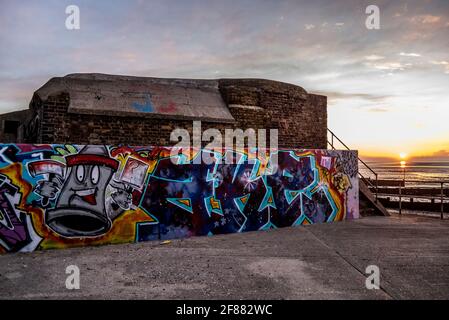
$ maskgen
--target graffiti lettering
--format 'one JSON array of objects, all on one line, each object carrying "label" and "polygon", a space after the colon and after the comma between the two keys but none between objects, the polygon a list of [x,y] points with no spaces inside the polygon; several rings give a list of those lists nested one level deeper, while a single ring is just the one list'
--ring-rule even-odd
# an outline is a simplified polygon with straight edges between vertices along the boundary
[{"label": "graffiti lettering", "polygon": [[[149,147],[54,145],[39,146],[27,145],[0,145],[0,252],[21,251],[83,245],[179,238],[197,235],[209,235],[249,231],[334,221],[358,217],[358,183],[356,175],[357,158],[351,151],[305,150],[275,150],[251,153],[246,150],[222,149],[218,150],[192,149],[173,152],[173,148]],[[206,156],[212,161],[206,163],[196,160]]]}]

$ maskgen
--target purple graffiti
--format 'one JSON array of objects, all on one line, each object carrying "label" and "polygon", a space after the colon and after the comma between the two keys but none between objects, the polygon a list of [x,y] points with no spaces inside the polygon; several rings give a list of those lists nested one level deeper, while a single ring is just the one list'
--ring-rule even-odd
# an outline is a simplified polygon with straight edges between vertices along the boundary
[{"label": "purple graffiti", "polygon": [[18,188],[11,184],[6,176],[0,174],[0,238],[10,251],[18,251],[24,246],[29,243],[28,232],[26,224],[26,217],[25,213],[19,213],[20,217],[18,216],[14,207],[7,195],[14,197],[18,192]]}]

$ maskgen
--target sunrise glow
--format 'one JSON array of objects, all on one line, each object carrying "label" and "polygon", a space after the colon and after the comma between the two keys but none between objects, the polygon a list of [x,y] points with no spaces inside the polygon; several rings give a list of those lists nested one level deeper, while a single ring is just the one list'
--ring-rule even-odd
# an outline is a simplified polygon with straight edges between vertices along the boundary
[{"label": "sunrise glow", "polygon": [[[309,92],[327,96],[328,114],[328,126],[350,149],[358,150],[361,157],[387,157],[398,160],[398,151],[407,150],[407,159],[418,157],[447,158],[449,154],[449,94],[449,57],[447,49],[447,35],[449,31],[449,11],[445,0],[416,2],[408,6],[401,1],[391,1],[382,7],[382,29],[374,31],[366,28],[363,20],[365,11],[360,1],[324,2],[320,5],[307,1],[262,1],[256,6],[252,4],[239,5],[238,13],[225,2],[215,1],[192,4],[187,1],[175,0],[168,7],[161,0],[147,1],[134,0],[118,2],[112,11],[109,1],[87,2],[82,6],[87,18],[79,31],[69,32],[64,26],[65,1],[45,2],[25,0],[21,1],[3,1],[0,13],[0,38],[4,44],[0,53],[0,113],[26,109],[34,91],[51,77],[77,72],[89,72],[175,78],[265,78],[299,85]],[[24,16],[40,18],[21,22]]]}]

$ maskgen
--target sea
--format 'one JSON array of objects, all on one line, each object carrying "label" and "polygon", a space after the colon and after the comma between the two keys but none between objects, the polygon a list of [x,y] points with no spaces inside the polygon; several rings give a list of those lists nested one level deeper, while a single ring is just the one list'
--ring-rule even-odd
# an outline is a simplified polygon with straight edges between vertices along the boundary
[{"label": "sea", "polygon": [[[383,180],[401,180],[405,179],[406,183],[406,187],[435,188],[441,188],[441,181],[445,181],[444,188],[449,190],[449,160],[434,160],[430,161],[418,160],[406,161],[402,165],[399,161],[373,160],[364,161],[372,170],[378,174],[378,179]],[[410,214],[415,215],[439,217],[439,213],[413,210],[402,210],[402,214]],[[374,174],[361,163],[359,163],[359,172],[365,177],[374,178]],[[387,208],[391,212],[398,213],[399,210]],[[449,211],[444,214],[446,219],[449,218]],[[431,201],[424,199],[416,199],[416,201]]]},{"label": "sea", "polygon": [[[438,161],[407,161],[401,165],[400,161],[366,161],[364,162],[378,174],[378,179],[399,180],[407,180],[436,181],[445,180],[449,182],[449,160],[445,161],[444,160]],[[371,177],[375,176],[371,172],[360,163],[359,164],[359,170],[364,176]]]}]

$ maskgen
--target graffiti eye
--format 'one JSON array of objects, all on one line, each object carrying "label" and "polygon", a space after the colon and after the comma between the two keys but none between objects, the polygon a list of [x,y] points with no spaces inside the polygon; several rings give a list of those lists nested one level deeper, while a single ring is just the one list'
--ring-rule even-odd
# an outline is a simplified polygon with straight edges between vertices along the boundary
[{"label": "graffiti eye", "polygon": [[93,184],[97,184],[99,180],[99,168],[98,166],[94,166],[91,171],[91,180]]},{"label": "graffiti eye", "polygon": [[76,172],[76,177],[79,182],[82,182],[84,179],[84,166],[81,165],[77,167]]}]

